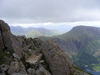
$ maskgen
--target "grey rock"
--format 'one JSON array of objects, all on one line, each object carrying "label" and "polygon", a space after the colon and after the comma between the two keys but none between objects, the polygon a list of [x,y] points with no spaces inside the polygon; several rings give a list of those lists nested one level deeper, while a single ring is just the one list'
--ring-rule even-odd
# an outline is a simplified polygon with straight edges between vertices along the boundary
[{"label": "grey rock", "polygon": [[0,75],[7,75],[4,73],[0,73]]},{"label": "grey rock", "polygon": [[36,71],[36,75],[51,75],[43,66],[39,66],[41,67]]},{"label": "grey rock", "polygon": [[12,54],[15,59],[20,59],[18,55],[15,53]]},{"label": "grey rock", "polygon": [[26,71],[28,71],[28,75],[36,75],[36,73],[35,69],[30,68]]},{"label": "grey rock", "polygon": [[16,62],[11,62],[10,66],[8,70],[8,74],[10,74],[11,75],[16,73],[27,74],[26,70],[25,72],[25,68],[23,64],[23,63],[15,61]]},{"label": "grey rock", "polygon": [[26,59],[26,62],[31,64],[35,64],[34,65],[38,63],[40,60],[42,56],[42,54],[36,55],[37,54],[32,54],[31,56]]},{"label": "grey rock", "polygon": [[1,45],[0,43],[0,49],[3,49],[9,51],[11,53],[15,52],[20,58],[22,56],[23,48],[22,50],[21,45],[18,38],[16,36],[12,35],[11,31],[10,33],[10,28],[7,23],[3,22],[5,21],[0,20],[0,41]]},{"label": "grey rock", "polygon": [[25,73],[13,73],[10,75],[28,75]]},{"label": "grey rock", "polygon": [[49,65],[51,71],[53,75],[72,75],[72,74],[74,70],[72,66],[72,64],[73,63],[69,62],[68,57],[63,51],[64,50],[61,50],[55,42],[49,41],[47,41],[42,45],[41,50],[43,53],[45,57],[47,62]]},{"label": "grey rock", "polygon": [[3,73],[4,72],[8,70],[8,66],[4,64],[3,63],[0,67],[0,69]]}]

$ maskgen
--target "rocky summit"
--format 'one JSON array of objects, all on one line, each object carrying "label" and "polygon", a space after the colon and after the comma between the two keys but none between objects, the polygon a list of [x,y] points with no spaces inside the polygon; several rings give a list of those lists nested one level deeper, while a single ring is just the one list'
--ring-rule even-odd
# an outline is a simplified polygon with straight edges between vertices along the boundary
[{"label": "rocky summit", "polygon": [[61,50],[55,42],[49,40],[49,41],[44,42],[37,38],[34,39],[30,38],[26,38],[23,36],[17,36],[13,35],[10,31],[10,26],[9,28],[8,24],[1,20],[0,21],[0,75],[91,75],[76,67],[71,63],[67,54],[62,50]]}]

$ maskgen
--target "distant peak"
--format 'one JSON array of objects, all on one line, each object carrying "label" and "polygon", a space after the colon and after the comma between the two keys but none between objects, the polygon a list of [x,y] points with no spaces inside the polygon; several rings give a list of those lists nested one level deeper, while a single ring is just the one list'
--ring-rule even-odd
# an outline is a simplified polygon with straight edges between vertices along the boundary
[{"label": "distant peak", "polygon": [[73,27],[72,31],[73,30],[84,29],[100,29],[100,28],[96,27],[88,26],[81,25],[79,26]]}]

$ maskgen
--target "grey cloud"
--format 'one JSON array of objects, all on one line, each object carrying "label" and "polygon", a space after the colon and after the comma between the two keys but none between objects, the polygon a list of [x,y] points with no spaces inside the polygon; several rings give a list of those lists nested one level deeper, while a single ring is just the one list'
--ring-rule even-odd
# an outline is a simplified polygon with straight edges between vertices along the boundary
[{"label": "grey cloud", "polygon": [[[7,20],[11,22],[64,22],[79,21],[96,20],[100,20],[96,17],[95,16],[96,14],[94,10],[96,10],[94,9],[100,10],[100,0],[0,0],[0,16],[1,20],[2,18]],[[94,15],[93,18],[89,17],[93,15],[87,16],[90,15],[86,13],[88,9],[89,12],[89,10],[93,10],[94,13],[91,13]],[[80,11],[82,10],[83,12]],[[85,15],[84,13],[85,11]]]}]

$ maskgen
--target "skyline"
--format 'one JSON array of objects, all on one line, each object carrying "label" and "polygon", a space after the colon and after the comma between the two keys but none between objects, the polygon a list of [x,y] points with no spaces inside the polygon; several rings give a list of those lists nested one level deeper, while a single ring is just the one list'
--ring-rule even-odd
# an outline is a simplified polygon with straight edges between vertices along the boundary
[{"label": "skyline", "polygon": [[93,22],[89,21],[84,21],[82,22],[70,22],[56,23],[49,22],[45,23],[28,23],[24,24],[26,23],[18,24],[19,23],[14,24],[10,24],[10,26],[16,26],[29,27],[35,27],[48,26],[53,26],[54,25],[55,26],[64,25],[77,26],[81,25],[88,26],[100,27],[100,21],[91,21]]},{"label": "skyline", "polygon": [[67,23],[69,22],[65,23],[43,23],[29,24],[11,24],[13,25],[8,24],[11,26],[18,26],[26,28],[31,27],[39,28],[43,28],[51,30],[55,30],[59,31],[63,33],[70,31],[73,27],[78,26],[87,26],[100,27],[100,22],[98,21],[99,22],[95,21],[97,22],[76,22],[72,23],[72,22]]},{"label": "skyline", "polygon": [[10,25],[16,26],[31,27],[36,27],[53,26],[51,25],[57,26],[68,25],[73,26],[82,25],[100,27],[100,0],[81,0],[83,1],[77,0],[72,1],[74,0],[25,0],[27,1],[23,0],[0,0],[0,19],[4,20],[5,21]]}]

